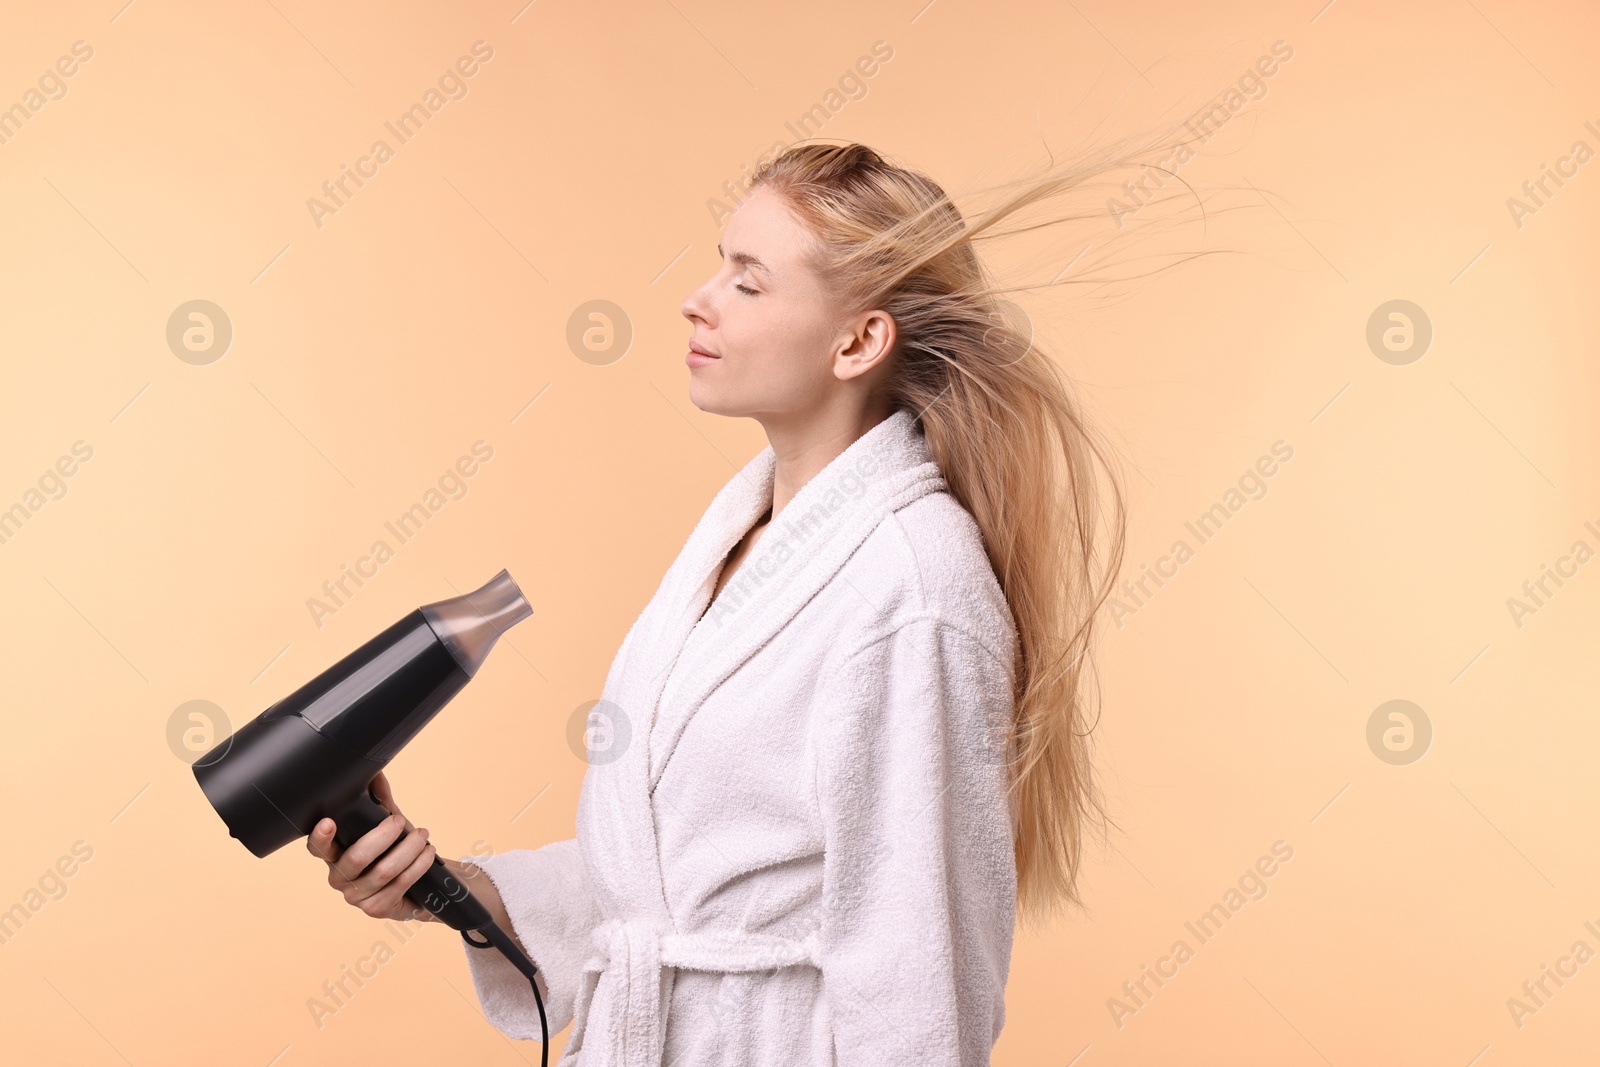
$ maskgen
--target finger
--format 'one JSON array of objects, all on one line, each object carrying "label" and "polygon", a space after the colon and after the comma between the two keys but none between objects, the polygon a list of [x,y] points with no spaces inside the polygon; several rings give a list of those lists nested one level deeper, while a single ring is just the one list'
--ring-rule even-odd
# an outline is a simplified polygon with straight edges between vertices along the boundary
[{"label": "finger", "polygon": [[[373,794],[384,808],[392,814],[398,814],[405,818],[394,798],[391,786],[384,772],[379,772],[369,785]],[[405,825],[408,832],[416,828],[407,818]]]},{"label": "finger", "polygon": [[429,843],[426,833],[410,833],[393,846],[352,882],[352,891],[346,895],[357,900],[380,893],[398,876],[408,869],[417,856],[428,847]]},{"label": "finger", "polygon": [[333,866],[347,882],[352,882],[399,838],[406,831],[404,818],[396,814],[392,814],[349,846]]},{"label": "finger", "polygon": [[414,910],[414,903],[403,896],[431,866],[438,852],[430,843],[391,881],[358,905],[370,915],[402,915]]},{"label": "finger", "polygon": [[334,839],[336,825],[331,818],[322,818],[307,837],[307,849],[314,855],[330,864],[337,861],[344,850]]},{"label": "finger", "polygon": [[[358,883],[392,852],[414,835],[397,814],[391,814],[369,832],[348,847],[337,865],[338,876],[348,884]],[[408,850],[415,848],[415,843],[403,845]]]},{"label": "finger", "polygon": [[370,788],[384,808],[392,813],[399,813],[399,808],[394,798],[391,786],[384,772],[380,771],[371,782]]},{"label": "finger", "polygon": [[369,915],[382,915],[398,908],[406,891],[419,880],[432,864],[438,852],[430,843],[396,878],[362,905]]}]

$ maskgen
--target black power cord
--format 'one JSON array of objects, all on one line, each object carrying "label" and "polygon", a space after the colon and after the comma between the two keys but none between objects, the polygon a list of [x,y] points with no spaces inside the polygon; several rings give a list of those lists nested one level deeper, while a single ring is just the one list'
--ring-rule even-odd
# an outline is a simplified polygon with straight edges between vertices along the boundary
[{"label": "black power cord", "polygon": [[[541,1067],[548,1067],[548,1055],[549,1037],[547,1020],[536,977],[537,969],[509,935],[493,921],[473,931],[461,930],[463,940],[472,947],[482,949],[495,948],[530,980],[540,1019],[542,1039],[541,1058]],[[479,941],[472,939],[471,933],[481,933],[486,939]]]}]

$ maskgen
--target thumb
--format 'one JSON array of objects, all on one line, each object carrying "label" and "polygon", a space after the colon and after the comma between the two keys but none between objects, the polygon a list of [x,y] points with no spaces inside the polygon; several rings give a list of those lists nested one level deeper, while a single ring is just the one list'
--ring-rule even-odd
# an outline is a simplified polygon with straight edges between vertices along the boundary
[{"label": "thumb", "polygon": [[338,861],[344,850],[333,838],[336,829],[333,819],[321,818],[307,838],[307,847],[310,852],[331,864]]},{"label": "thumb", "polygon": [[386,810],[393,814],[401,814],[402,819],[406,818],[401,812],[394,798],[390,784],[385,774],[381,771],[372,779],[371,788],[373,793]]}]

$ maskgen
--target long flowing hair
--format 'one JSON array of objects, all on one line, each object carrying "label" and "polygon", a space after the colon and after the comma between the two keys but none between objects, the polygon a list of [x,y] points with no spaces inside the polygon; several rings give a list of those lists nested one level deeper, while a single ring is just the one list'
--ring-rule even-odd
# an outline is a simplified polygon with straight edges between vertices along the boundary
[{"label": "long flowing hair", "polygon": [[1036,224],[1002,232],[1001,221],[1134,167],[1142,171],[1140,185],[1109,186],[1118,194],[1077,214],[1058,212],[1043,225],[1072,221],[1097,225],[1113,235],[1150,201],[1145,194],[1177,178],[1175,164],[1190,158],[1192,135],[1170,126],[1049,166],[1044,174],[999,186],[999,201],[967,222],[940,185],[860,144],[797,143],[762,164],[750,183],[781,195],[816,238],[811,261],[848,311],[882,309],[894,318],[898,337],[884,386],[894,407],[914,412],[951,493],[975,518],[1016,627],[1014,711],[1007,746],[1019,916],[1042,919],[1065,903],[1081,906],[1078,879],[1085,829],[1110,821],[1089,748],[1100,702],[1093,662],[1096,615],[1115,584],[1124,552],[1127,507],[1116,454],[1088,417],[1066,373],[1036,342],[1027,315],[1006,294],[1040,285],[997,286],[974,243],[1040,228]]}]

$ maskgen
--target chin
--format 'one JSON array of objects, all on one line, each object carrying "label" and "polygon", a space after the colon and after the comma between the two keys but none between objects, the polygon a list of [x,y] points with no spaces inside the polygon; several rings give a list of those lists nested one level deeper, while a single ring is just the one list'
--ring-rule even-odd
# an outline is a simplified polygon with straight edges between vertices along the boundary
[{"label": "chin", "polygon": [[728,403],[728,399],[723,395],[724,391],[713,387],[708,387],[707,383],[691,378],[688,393],[690,402],[697,408],[705,413],[727,416],[736,416],[740,413],[733,409],[737,407]]},{"label": "chin", "polygon": [[[808,395],[800,391],[785,393],[786,382],[759,383],[755,390],[744,388],[742,383],[716,379],[708,374],[703,376],[693,371],[688,388],[688,399],[699,411],[728,418],[746,418],[761,421],[778,413],[791,414],[799,407],[795,397]],[[714,365],[703,369],[707,371],[724,371],[722,367]]]}]

